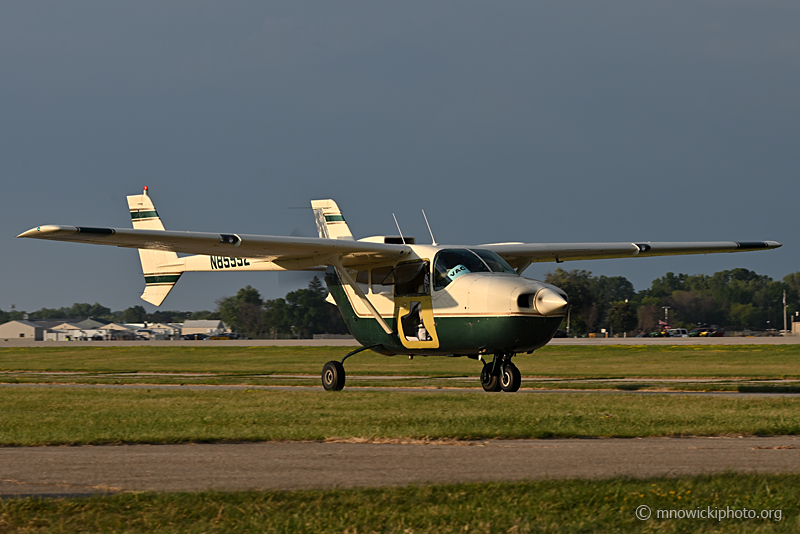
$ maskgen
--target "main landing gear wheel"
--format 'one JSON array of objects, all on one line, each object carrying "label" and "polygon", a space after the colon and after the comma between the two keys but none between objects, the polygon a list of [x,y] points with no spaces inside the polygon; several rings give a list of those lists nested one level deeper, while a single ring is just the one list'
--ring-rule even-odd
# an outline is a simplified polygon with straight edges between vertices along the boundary
[{"label": "main landing gear wheel", "polygon": [[499,382],[500,389],[505,392],[514,392],[518,391],[521,385],[521,375],[517,367],[513,363],[508,363],[503,366]]},{"label": "main landing gear wheel", "polygon": [[343,389],[346,377],[343,365],[337,361],[329,361],[324,365],[322,373],[322,383],[325,390],[330,391],[339,391]]},{"label": "main landing gear wheel", "polygon": [[480,378],[481,384],[484,390],[488,392],[495,392],[500,391],[501,386],[500,381],[500,377],[493,375],[492,372],[494,365],[493,363],[485,363]]}]

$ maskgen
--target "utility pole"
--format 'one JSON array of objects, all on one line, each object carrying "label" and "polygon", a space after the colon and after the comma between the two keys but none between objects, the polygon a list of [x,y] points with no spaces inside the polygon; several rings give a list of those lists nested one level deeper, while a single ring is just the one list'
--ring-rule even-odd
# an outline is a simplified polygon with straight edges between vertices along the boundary
[{"label": "utility pole", "polygon": [[569,337],[570,329],[570,317],[571,305],[568,306],[567,318],[566,333],[567,337]]},{"label": "utility pole", "polygon": [[783,311],[784,327],[783,332],[785,336],[787,333],[787,318],[786,311],[787,313],[786,294],[786,290],[784,290],[783,293]]}]

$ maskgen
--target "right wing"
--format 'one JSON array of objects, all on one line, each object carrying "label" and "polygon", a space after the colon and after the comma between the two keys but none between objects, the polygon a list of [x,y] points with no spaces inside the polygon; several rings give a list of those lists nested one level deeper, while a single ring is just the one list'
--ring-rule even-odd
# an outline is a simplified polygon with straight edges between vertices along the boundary
[{"label": "right wing", "polygon": [[508,243],[480,245],[479,247],[491,250],[498,254],[519,272],[532,263],[541,262],[559,262],[567,261],[658,256],[738,252],[779,248],[782,244],[774,241],[761,241],[757,242],[661,242],[639,243],[626,242],[616,243],[565,243],[543,244]]}]

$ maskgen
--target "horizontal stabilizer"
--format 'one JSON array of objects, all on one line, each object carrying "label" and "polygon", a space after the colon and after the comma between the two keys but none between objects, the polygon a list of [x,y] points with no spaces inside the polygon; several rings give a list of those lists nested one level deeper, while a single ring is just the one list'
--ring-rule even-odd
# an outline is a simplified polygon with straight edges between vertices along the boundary
[{"label": "horizontal stabilizer", "polygon": [[142,299],[156,306],[160,306],[166,298],[180,277],[181,273],[168,274],[164,273],[163,274],[145,275],[146,288],[141,296]]}]

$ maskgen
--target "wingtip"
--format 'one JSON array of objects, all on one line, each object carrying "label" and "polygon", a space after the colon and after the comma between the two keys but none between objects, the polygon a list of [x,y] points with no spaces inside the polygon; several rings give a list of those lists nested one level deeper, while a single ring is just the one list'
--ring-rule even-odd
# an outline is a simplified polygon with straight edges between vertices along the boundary
[{"label": "wingtip", "polygon": [[78,227],[54,225],[44,225],[42,226],[38,226],[22,233],[16,236],[18,238],[44,238],[52,234],[63,231],[66,231],[74,233],[78,231]]}]

